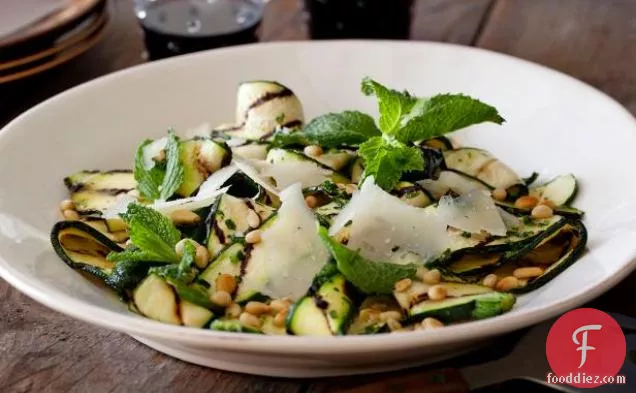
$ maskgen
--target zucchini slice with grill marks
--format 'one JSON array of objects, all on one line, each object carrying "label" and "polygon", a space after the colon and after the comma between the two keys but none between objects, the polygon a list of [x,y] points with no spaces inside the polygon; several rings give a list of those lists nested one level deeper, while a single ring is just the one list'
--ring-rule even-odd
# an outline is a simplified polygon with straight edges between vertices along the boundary
[{"label": "zucchini slice with grill marks", "polygon": [[287,329],[291,334],[298,335],[315,336],[340,335],[345,334],[349,324],[352,320],[355,309],[352,301],[347,294],[346,283],[344,276],[337,274],[324,283],[315,294],[302,298],[293,306],[289,313],[287,321]]},{"label": "zucchini slice with grill marks", "polygon": [[81,215],[100,215],[103,210],[114,204],[117,199],[118,195],[128,193],[136,189],[137,183],[131,170],[114,170],[108,171],[84,170],[73,174],[63,179],[70,194],[70,198],[75,205],[77,212]]},{"label": "zucchini slice with grill marks", "polygon": [[491,291],[489,292],[467,295],[456,297],[448,297],[442,300],[432,300],[428,299],[416,304],[409,309],[409,319],[412,321],[418,321],[428,317],[434,317],[446,323],[483,319],[493,317],[504,313],[510,310],[514,305],[516,300],[514,295],[508,293],[504,293]]},{"label": "zucchini slice with grill marks", "polygon": [[435,180],[431,179],[422,180],[417,182],[436,200],[438,200],[444,195],[450,193],[463,194],[473,190],[482,190],[490,192],[492,189],[489,185],[476,178],[455,170],[449,169],[440,172],[439,178]]},{"label": "zucchini slice with grill marks", "polygon": [[578,189],[577,181],[573,174],[568,174],[566,175],[562,175],[555,178],[544,184],[529,188],[529,195],[533,196],[540,200],[549,200],[557,206],[569,205],[575,197]]},{"label": "zucchini slice with grill marks", "polygon": [[196,138],[190,140],[182,141],[179,145],[179,149],[180,161],[183,166],[184,172],[184,178],[183,182],[176,193],[183,197],[188,197],[194,194],[209,175],[229,163],[232,155],[230,148],[226,144],[203,138]]},{"label": "zucchini slice with grill marks", "polygon": [[507,190],[511,198],[515,198],[527,193],[527,188],[525,188],[525,183],[514,170],[485,150],[474,148],[461,148],[444,151],[444,157],[447,167],[464,173],[482,181],[492,188],[502,188]]},{"label": "zucchini slice with grill marks", "polygon": [[184,326],[194,327],[201,328],[207,326],[214,317],[214,313],[208,309],[195,304],[183,299],[181,299],[179,303],[179,314]]},{"label": "zucchini slice with grill marks", "polygon": [[338,149],[330,149],[322,154],[313,158],[313,159],[335,171],[340,171],[344,169],[357,155],[353,152],[348,150]]},{"label": "zucchini slice with grill marks", "polygon": [[151,274],[143,280],[139,286],[133,291],[133,301],[136,308],[141,314],[149,318],[166,323],[177,325],[181,325],[181,319],[179,315],[179,306],[177,296],[171,285],[158,276]]},{"label": "zucchini slice with grill marks", "polygon": [[237,95],[236,118],[235,125],[217,130],[230,137],[238,138],[255,141],[265,141],[271,138],[276,130],[281,127],[292,129],[299,129],[304,124],[304,117],[302,105],[296,95],[287,87],[279,83],[271,81],[250,81],[242,83],[239,87]]},{"label": "zucchini slice with grill marks", "polygon": [[271,164],[294,161],[300,161],[314,164],[319,169],[327,172],[329,179],[335,183],[349,183],[349,179],[320,162],[303,154],[303,153],[288,149],[278,148],[271,148],[268,153],[266,159]]},{"label": "zucchini slice with grill marks", "polygon": [[115,263],[106,259],[106,256],[111,252],[119,252],[124,250],[118,245],[102,233],[84,222],[78,221],[60,221],[54,225],[51,234],[51,242],[54,249],[58,256],[68,265],[74,269],[86,272],[104,281],[110,274],[115,266]]},{"label": "zucchini slice with grill marks", "polygon": [[511,291],[515,293],[525,293],[536,289],[544,285],[577,261],[582,253],[584,252],[587,241],[587,230],[581,221],[574,221],[567,224],[553,236],[547,239],[520,260],[512,261],[508,263],[494,273],[501,277],[520,267],[539,266],[545,269],[540,276],[521,281],[522,285],[518,288]]}]

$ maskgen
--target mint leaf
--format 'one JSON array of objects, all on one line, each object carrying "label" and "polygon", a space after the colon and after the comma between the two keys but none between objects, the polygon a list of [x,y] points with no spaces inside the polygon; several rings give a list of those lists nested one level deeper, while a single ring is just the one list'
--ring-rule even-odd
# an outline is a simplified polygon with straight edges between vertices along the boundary
[{"label": "mint leaf", "polygon": [[345,277],[349,281],[358,289],[367,294],[391,294],[395,283],[402,279],[415,277],[416,269],[415,265],[399,265],[391,263],[370,261],[365,259],[357,252],[349,249],[336,241],[329,236],[327,230],[323,227],[319,227],[318,232],[320,236],[336,261],[338,269]]},{"label": "mint leaf", "polygon": [[385,190],[390,191],[400,179],[404,173],[411,171],[420,171],[424,169],[424,161],[418,149],[412,146],[408,146],[387,135],[380,137],[373,137],[359,147],[358,154],[365,159],[365,177],[370,175],[374,176],[376,184]]},{"label": "mint leaf", "polygon": [[149,170],[145,168],[144,163],[143,153],[145,146],[153,142],[152,140],[146,140],[137,148],[134,161],[134,177],[138,184],[137,187],[141,195],[145,198],[152,201],[159,198],[161,194],[159,188],[165,175],[165,171],[155,165],[154,167]]},{"label": "mint leaf", "polygon": [[294,129],[282,128],[278,128],[275,132],[270,143],[272,147],[300,146],[306,146],[312,144],[302,132]]},{"label": "mint leaf", "polygon": [[311,142],[326,147],[338,147],[343,145],[352,146],[362,143],[372,137],[381,135],[380,131],[377,127],[373,118],[366,114],[356,111],[346,111],[339,113],[330,113],[313,119],[304,129],[301,133]]},{"label": "mint leaf", "polygon": [[407,92],[401,92],[390,89],[367,77],[362,80],[361,90],[366,96],[375,95],[378,100],[380,118],[379,125],[383,133],[394,133],[400,128],[404,117],[408,115],[416,104],[418,100]]},{"label": "mint leaf", "polygon": [[194,265],[196,252],[196,248],[191,241],[186,241],[184,245],[184,252],[180,262],[178,266],[178,277],[180,277],[192,270],[192,266]]},{"label": "mint leaf", "polygon": [[129,262],[157,262],[155,253],[148,253],[136,247],[132,247],[125,250],[121,252],[112,252],[107,255],[107,259],[111,261],[118,262],[128,261]]},{"label": "mint leaf", "polygon": [[413,142],[432,138],[479,123],[490,122],[501,124],[505,121],[495,108],[476,99],[460,94],[442,94],[420,102],[414,105],[413,112],[405,118],[404,126],[395,133],[395,137],[402,142]]},{"label": "mint leaf", "polygon": [[168,141],[166,147],[166,159],[167,161],[165,174],[161,185],[159,199],[166,200],[175,193],[184,181],[184,169],[180,159],[179,140],[172,129],[168,131]]},{"label": "mint leaf", "polygon": [[169,218],[150,208],[135,204],[129,204],[127,212],[121,215],[123,219],[128,225],[130,229],[130,240],[138,250],[126,250],[121,253],[113,253],[109,254],[109,259],[114,260],[122,260],[131,259],[139,261],[158,261],[176,263],[180,261],[175,252],[175,245],[180,239],[180,233]]}]

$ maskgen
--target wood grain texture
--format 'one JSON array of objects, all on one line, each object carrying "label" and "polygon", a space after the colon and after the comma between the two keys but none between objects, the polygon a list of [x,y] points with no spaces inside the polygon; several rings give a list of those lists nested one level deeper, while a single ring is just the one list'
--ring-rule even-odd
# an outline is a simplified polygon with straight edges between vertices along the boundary
[{"label": "wood grain texture", "polygon": [[[99,328],[67,317],[35,303],[0,279],[0,393],[30,392],[211,392],[351,393],[374,392],[388,393],[390,388],[405,387],[404,392],[430,391],[420,381],[440,373],[428,367],[396,373],[360,378],[341,378],[317,381],[300,381],[260,378],[202,368],[172,359],[147,348],[125,335]],[[418,0],[412,32],[413,39],[451,42],[479,46],[511,54],[553,67],[579,78],[607,92],[636,113],[636,75],[633,64],[636,41],[636,1],[626,0]],[[141,35],[133,14],[130,0],[111,0],[112,17],[106,38],[90,51],[71,62],[34,78],[0,87],[0,127],[24,110],[59,92],[102,75],[143,62]],[[308,38],[300,0],[272,0],[261,29],[262,40],[299,40]],[[636,284],[636,273],[632,275],[616,288],[591,303],[595,307],[636,317],[636,310],[631,303],[632,289]],[[437,367],[460,367],[461,360],[455,359]],[[446,386],[449,392],[465,391],[459,382],[456,389]],[[448,380],[454,380],[456,375],[449,371]]]},{"label": "wood grain texture", "polygon": [[557,69],[582,80],[600,89],[616,99],[628,108],[632,113],[636,113],[636,75],[634,62],[636,58],[636,0],[531,0],[498,0],[493,7],[489,20],[477,42],[478,46],[497,51],[507,53]]}]

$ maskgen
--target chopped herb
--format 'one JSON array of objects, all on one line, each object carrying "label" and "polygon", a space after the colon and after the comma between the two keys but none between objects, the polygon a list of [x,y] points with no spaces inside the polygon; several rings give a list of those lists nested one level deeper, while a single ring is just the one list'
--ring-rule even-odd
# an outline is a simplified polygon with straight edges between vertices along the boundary
[{"label": "chopped herb", "polygon": [[472,234],[470,232],[462,231],[461,236],[465,238],[471,238]]},{"label": "chopped herb", "polygon": [[229,230],[234,230],[236,229],[236,225],[233,220],[229,219],[228,219],[226,221],[225,219],[225,224]]}]

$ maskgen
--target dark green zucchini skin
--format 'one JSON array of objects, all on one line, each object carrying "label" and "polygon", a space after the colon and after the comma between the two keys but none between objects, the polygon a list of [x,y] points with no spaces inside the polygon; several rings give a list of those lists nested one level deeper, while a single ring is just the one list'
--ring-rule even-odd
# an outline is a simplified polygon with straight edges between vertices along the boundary
[{"label": "dark green zucchini skin", "polygon": [[587,230],[584,224],[580,221],[571,221],[567,229],[571,229],[573,233],[566,250],[558,261],[554,262],[542,275],[529,281],[525,286],[510,291],[518,294],[526,293],[537,289],[546,284],[556,276],[564,271],[578,260],[585,250],[587,242],[588,236]]},{"label": "dark green zucchini skin", "polygon": [[68,254],[60,242],[60,236],[64,230],[71,229],[75,229],[85,233],[95,241],[106,247],[113,252],[120,252],[124,249],[113,242],[100,232],[88,225],[80,221],[59,221],[53,227],[50,237],[53,248],[57,255],[69,266],[74,269],[86,272],[101,280],[105,280],[115,266],[114,262],[109,269],[102,268],[73,260]]},{"label": "dark green zucchini skin", "polygon": [[129,298],[130,294],[147,275],[149,269],[154,266],[161,265],[165,263],[154,263],[123,261],[115,263],[106,260],[106,255],[101,255],[104,259],[104,266],[100,267],[75,260],[69,255],[60,241],[60,236],[66,230],[75,230],[83,232],[87,237],[107,248],[111,252],[122,252],[123,248],[109,239],[103,234],[86,223],[79,221],[60,221],[54,225],[50,237],[53,248],[57,255],[69,266],[74,269],[87,273],[101,281],[116,292],[121,298],[125,300]]},{"label": "dark green zucchini skin", "polygon": [[[578,209],[568,206],[558,206],[553,209],[554,214],[566,217],[572,219],[582,219],[585,213]],[[531,213],[531,209],[524,209],[516,207],[513,203],[509,202],[495,201],[496,205],[508,212],[514,215],[521,216],[529,215]]]}]

